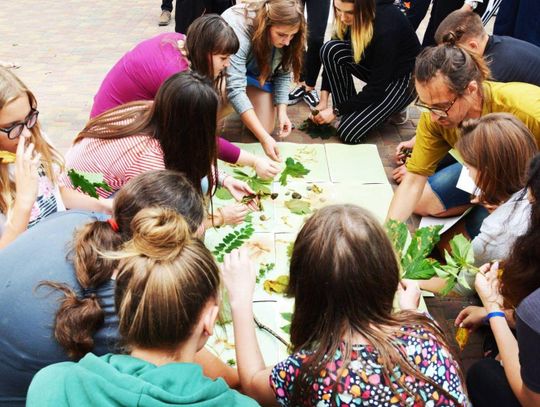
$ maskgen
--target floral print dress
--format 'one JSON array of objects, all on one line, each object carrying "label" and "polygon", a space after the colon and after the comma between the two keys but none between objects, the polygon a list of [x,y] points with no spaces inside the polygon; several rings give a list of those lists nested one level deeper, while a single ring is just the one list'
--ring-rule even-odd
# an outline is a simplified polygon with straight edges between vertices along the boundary
[{"label": "floral print dress", "polygon": [[[421,372],[455,397],[460,403],[455,403],[432,385],[415,377],[404,375],[398,367],[394,368],[392,382],[405,381],[416,397],[412,397],[400,387],[395,386],[393,391],[388,380],[384,377],[378,354],[371,345],[353,345],[351,361],[343,373],[334,395],[334,385],[337,373],[343,362],[341,350],[336,353],[332,361],[321,371],[319,376],[312,378],[310,384],[312,390],[309,399],[303,400],[303,405],[320,407],[331,406],[410,406],[414,407],[457,406],[470,406],[456,369],[457,364],[431,333],[420,327],[402,327],[403,335],[396,339],[396,345],[402,349],[409,359]],[[280,406],[289,406],[294,386],[297,379],[303,362],[310,356],[308,352],[300,351],[275,366],[270,377],[270,382]]]}]

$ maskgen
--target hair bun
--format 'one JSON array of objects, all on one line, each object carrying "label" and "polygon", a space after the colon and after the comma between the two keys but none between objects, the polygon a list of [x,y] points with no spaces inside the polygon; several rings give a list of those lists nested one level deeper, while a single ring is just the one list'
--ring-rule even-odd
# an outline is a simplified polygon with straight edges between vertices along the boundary
[{"label": "hair bun", "polygon": [[185,220],[181,215],[169,208],[154,207],[142,209],[133,219],[131,225],[133,232],[132,244],[135,251],[142,255],[153,259],[165,261],[177,257],[185,246],[191,241],[191,235],[189,227]]},{"label": "hair bun", "polygon": [[459,40],[458,35],[452,31],[450,31],[444,35],[443,40],[444,43],[451,46],[455,46],[456,44]]}]

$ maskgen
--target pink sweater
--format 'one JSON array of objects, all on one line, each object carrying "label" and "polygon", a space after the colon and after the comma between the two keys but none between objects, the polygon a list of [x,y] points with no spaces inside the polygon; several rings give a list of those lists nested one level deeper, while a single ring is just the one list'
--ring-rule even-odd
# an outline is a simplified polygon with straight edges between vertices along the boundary
[{"label": "pink sweater", "polygon": [[[173,74],[187,70],[190,66],[187,58],[182,55],[176,45],[179,40],[185,40],[185,35],[177,33],[163,33],[140,43],[120,59],[107,74],[94,98],[94,102],[90,116],[92,118],[112,108],[128,102],[139,100],[153,100],[161,84]],[[224,139],[220,138],[218,150],[220,159],[232,163],[236,163],[240,154],[240,149]]]}]

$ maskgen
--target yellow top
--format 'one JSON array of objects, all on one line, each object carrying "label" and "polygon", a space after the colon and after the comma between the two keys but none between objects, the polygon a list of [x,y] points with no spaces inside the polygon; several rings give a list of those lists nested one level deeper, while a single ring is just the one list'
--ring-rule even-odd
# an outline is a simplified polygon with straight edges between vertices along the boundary
[{"label": "yellow top", "polygon": [[[521,120],[530,130],[535,137],[540,148],[540,87],[528,84],[515,82],[509,83],[502,83],[486,81],[483,86],[484,92],[484,102],[482,110],[482,116],[490,113],[501,112],[511,113]],[[433,175],[439,162],[456,143],[461,135],[460,128],[446,128],[432,121],[429,113],[422,113],[416,132],[416,141],[411,158],[406,162],[407,170],[413,173],[428,176]]]}]

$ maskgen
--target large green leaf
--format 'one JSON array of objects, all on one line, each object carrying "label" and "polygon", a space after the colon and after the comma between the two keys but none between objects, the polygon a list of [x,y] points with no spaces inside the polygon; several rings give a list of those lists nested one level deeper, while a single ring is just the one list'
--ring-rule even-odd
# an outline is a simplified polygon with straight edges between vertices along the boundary
[{"label": "large green leaf", "polygon": [[457,264],[461,266],[465,266],[470,264],[474,264],[474,255],[472,247],[472,242],[467,239],[462,233],[453,237],[450,241],[450,245],[452,253],[452,256],[455,260]]},{"label": "large green leaf", "polygon": [[419,259],[413,263],[411,265],[405,272],[403,278],[422,280],[430,279],[436,275],[436,268],[440,268],[440,264],[436,260],[427,258],[422,258],[424,259]]},{"label": "large green leaf", "polygon": [[270,186],[273,180],[264,180],[259,177],[255,174],[254,175],[250,175],[243,171],[238,169],[234,169],[233,172],[235,178],[246,182],[257,195],[271,195],[271,191]]},{"label": "large green leaf", "polygon": [[287,177],[290,176],[294,178],[302,178],[310,172],[310,170],[304,167],[304,165],[290,157],[288,157],[285,162],[286,165],[280,176],[279,181],[282,186],[287,185]]},{"label": "large green leaf", "polygon": [[407,240],[408,234],[408,230],[406,224],[402,222],[391,219],[388,219],[385,225],[386,231],[391,241],[394,248],[398,254],[400,259],[404,251]]}]

